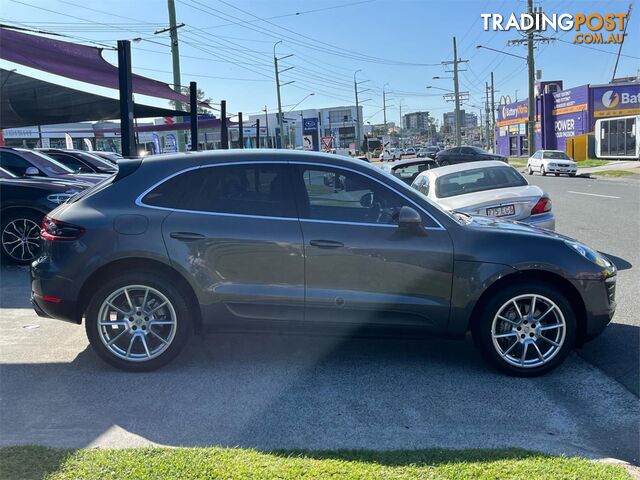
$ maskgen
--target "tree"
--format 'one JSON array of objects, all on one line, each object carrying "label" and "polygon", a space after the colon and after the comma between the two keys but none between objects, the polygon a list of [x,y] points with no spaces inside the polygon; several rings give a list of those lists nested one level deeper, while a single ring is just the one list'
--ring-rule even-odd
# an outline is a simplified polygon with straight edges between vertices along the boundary
[{"label": "tree", "polygon": [[[206,94],[203,89],[197,88],[197,99],[198,105],[197,112],[200,114],[211,114],[211,109],[205,107],[199,104],[204,103],[211,105],[213,101],[211,97],[206,97]],[[181,102],[174,101],[170,101],[171,106],[176,110],[181,110],[183,109],[188,110],[188,105],[181,105]],[[190,96],[189,87],[182,87],[181,92],[183,95]]]}]

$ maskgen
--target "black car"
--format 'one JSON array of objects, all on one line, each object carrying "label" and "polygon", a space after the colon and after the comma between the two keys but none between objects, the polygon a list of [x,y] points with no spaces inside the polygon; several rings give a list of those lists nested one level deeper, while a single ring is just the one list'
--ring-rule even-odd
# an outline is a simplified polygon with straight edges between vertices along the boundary
[{"label": "black car", "polygon": [[49,148],[47,149],[38,149],[38,151],[43,153],[59,162],[77,173],[88,173],[113,174],[117,172],[117,166],[107,160],[88,152],[80,150],[73,150],[53,149]]},{"label": "black car", "polygon": [[437,146],[427,146],[429,147],[424,147],[419,150],[417,155],[419,158],[423,158],[427,157],[433,159],[435,159],[437,154],[441,149]]},{"label": "black car", "polygon": [[106,160],[114,164],[117,164],[117,162],[123,159],[123,156],[115,152],[105,151],[99,151],[95,150],[90,152],[92,155],[97,156]]},{"label": "black car", "polygon": [[438,161],[428,158],[416,158],[412,159],[404,160],[383,165],[382,169],[398,178],[409,185],[411,185],[417,176],[424,171],[439,167]]},{"label": "black car", "polygon": [[456,147],[441,151],[436,154],[435,158],[441,166],[451,165],[461,163],[478,161],[497,160],[507,162],[507,158],[503,156],[489,153],[478,147],[472,146],[464,146],[460,147]]},{"label": "black car", "polygon": [[28,264],[40,255],[40,230],[43,218],[48,212],[87,187],[87,184],[70,179],[64,180],[31,177],[27,178],[20,178],[4,169],[0,168],[0,223],[2,255],[3,260],[13,263]]},{"label": "black car", "polygon": [[109,175],[101,174],[77,173],[42,152],[20,148],[4,147],[0,147],[0,167],[18,177],[41,177],[65,180],[71,180],[83,182],[87,186],[95,184],[104,180]]},{"label": "black car", "polygon": [[[576,347],[602,333],[615,311],[616,268],[606,257],[569,237],[519,223],[444,211],[415,189],[371,164],[324,153],[266,150],[230,150],[158,156],[121,161],[119,173],[85,194],[81,194],[52,211],[43,222],[41,257],[32,263],[32,298],[37,314],[79,323],[84,319],[89,342],[100,357],[118,368],[139,372],[160,367],[176,357],[193,331],[204,331],[207,326],[239,328],[285,328],[297,324],[354,331],[373,328],[415,330],[461,338],[470,330],[478,347],[491,364],[512,375],[533,376],[552,370]],[[326,185],[326,175],[336,177]]]}]

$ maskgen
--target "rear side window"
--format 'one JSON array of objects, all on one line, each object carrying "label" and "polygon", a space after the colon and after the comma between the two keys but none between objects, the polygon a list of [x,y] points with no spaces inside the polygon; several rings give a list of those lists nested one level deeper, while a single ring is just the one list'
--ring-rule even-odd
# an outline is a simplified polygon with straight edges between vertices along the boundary
[{"label": "rear side window", "polygon": [[47,154],[67,167],[75,171],[83,170],[92,171],[89,167],[87,167],[84,163],[72,156],[55,152],[52,152]]},{"label": "rear side window", "polygon": [[277,164],[239,164],[235,165],[206,167],[179,174],[163,183],[147,194],[143,199],[143,203],[162,207],[214,213],[280,217],[296,217],[296,211],[285,165]]}]

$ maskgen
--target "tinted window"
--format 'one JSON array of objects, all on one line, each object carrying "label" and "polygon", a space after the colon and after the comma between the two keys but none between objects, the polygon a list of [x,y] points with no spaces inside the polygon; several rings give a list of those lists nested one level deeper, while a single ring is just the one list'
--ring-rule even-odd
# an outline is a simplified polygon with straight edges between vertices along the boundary
[{"label": "tinted window", "polygon": [[563,159],[568,160],[569,158],[564,152],[546,151],[544,153],[544,157],[542,158],[549,159]]},{"label": "tinted window", "polygon": [[469,147],[461,147],[461,153],[466,154],[468,154],[472,155],[478,153],[473,148]]},{"label": "tinted window", "polygon": [[436,190],[438,198],[444,198],[486,190],[513,187],[528,185],[526,181],[515,169],[506,166],[504,167],[495,167],[467,170],[446,175],[439,177],[436,181]]},{"label": "tinted window", "polygon": [[53,158],[67,167],[75,171],[79,171],[81,168],[85,171],[94,171],[79,160],[69,155],[60,153],[50,152],[47,155]]},{"label": "tinted window", "polygon": [[299,171],[304,185],[304,193],[308,199],[305,210],[307,218],[318,220],[336,221],[360,223],[397,224],[398,216],[401,207],[410,203],[405,199],[380,183],[358,173],[325,167],[301,167]]},{"label": "tinted window", "polygon": [[426,196],[428,196],[429,190],[429,177],[425,175],[422,175],[417,178],[411,186]]},{"label": "tinted window", "polygon": [[68,174],[74,172],[67,167],[66,167],[51,157],[42,153],[37,151],[20,149],[21,154],[35,166],[49,175],[54,176]]},{"label": "tinted window", "polygon": [[404,180],[411,179],[411,180],[415,179],[420,172],[433,168],[433,164],[430,162],[423,162],[409,165],[405,165],[391,170],[394,175],[399,178]]},{"label": "tinted window", "polygon": [[17,176],[22,177],[25,175],[26,169],[33,166],[33,165],[19,155],[5,151],[0,151],[0,166],[10,172]]},{"label": "tinted window", "polygon": [[0,179],[5,179],[16,178],[16,176],[12,174],[8,171],[1,168],[0,169]]},{"label": "tinted window", "polygon": [[172,178],[155,188],[143,198],[143,203],[164,207],[207,212],[282,217],[296,217],[294,202],[286,176],[285,166],[276,164],[247,164],[216,167],[208,167],[189,171]]}]

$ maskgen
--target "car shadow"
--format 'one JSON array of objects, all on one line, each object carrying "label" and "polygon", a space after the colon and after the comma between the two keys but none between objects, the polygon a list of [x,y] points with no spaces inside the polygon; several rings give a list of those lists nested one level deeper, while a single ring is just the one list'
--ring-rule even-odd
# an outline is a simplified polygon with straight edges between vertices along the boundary
[{"label": "car shadow", "polygon": [[612,261],[618,270],[624,270],[631,269],[633,265],[626,260],[611,254],[604,252],[600,252]]},{"label": "car shadow", "polygon": [[[242,332],[195,336],[174,362],[157,371],[132,375],[106,366],[88,346],[72,362],[16,363],[0,365],[1,400],[0,445],[33,444],[70,448],[131,446],[155,444],[174,446],[236,446],[267,451],[303,448],[307,450],[465,448],[520,448],[551,453],[580,454],[637,460],[638,409],[630,405],[625,393],[601,397],[584,391],[603,392],[619,388],[572,355],[561,368],[543,377],[528,379],[505,376],[490,369],[481,359],[469,338],[462,341],[438,339],[348,335],[276,334]],[[524,398],[536,402],[536,415],[521,416],[518,407]]]}]

